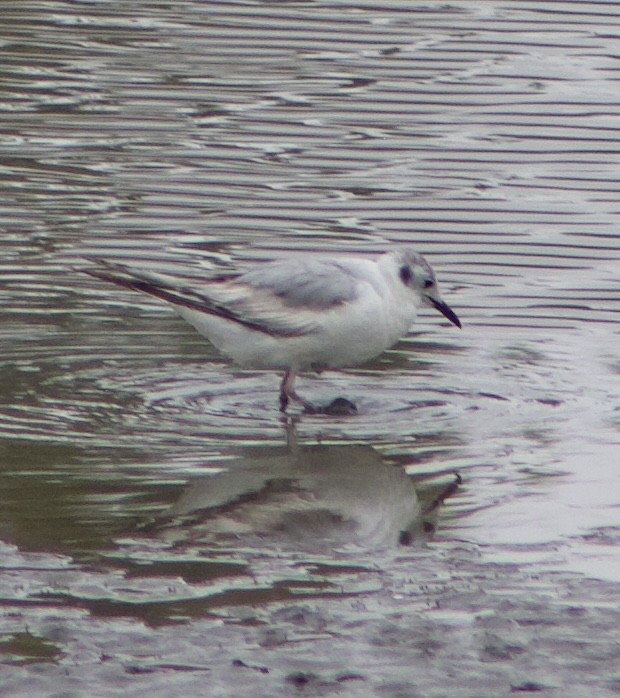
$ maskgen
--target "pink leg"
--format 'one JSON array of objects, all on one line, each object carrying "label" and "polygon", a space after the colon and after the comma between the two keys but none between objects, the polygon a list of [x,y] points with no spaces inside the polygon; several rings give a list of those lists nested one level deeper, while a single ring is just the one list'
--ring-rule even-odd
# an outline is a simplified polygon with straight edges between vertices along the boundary
[{"label": "pink leg", "polygon": [[280,387],[280,411],[285,412],[290,400],[292,400],[301,404],[306,412],[313,413],[317,411],[315,407],[309,402],[300,397],[294,390],[294,384],[296,373],[293,369],[288,369],[284,375]]},{"label": "pink leg", "polygon": [[280,389],[280,411],[285,413],[291,396],[291,392],[294,392],[293,387],[295,376],[295,372],[289,369],[285,373],[281,382]]}]

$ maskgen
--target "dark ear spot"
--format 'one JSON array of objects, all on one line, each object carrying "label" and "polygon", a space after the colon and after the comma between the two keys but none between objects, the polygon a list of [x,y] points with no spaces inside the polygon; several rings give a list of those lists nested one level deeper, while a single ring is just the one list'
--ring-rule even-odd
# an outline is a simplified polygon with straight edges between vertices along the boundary
[{"label": "dark ear spot", "polygon": [[405,285],[409,284],[412,278],[412,273],[411,268],[407,265],[402,265],[399,271],[400,279]]}]

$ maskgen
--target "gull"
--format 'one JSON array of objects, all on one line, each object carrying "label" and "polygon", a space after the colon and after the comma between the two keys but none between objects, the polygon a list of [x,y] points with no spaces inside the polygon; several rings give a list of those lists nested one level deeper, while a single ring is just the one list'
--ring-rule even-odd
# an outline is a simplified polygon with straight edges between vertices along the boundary
[{"label": "gull", "polygon": [[[245,271],[189,281],[91,257],[87,259],[96,266],[81,270],[94,277],[154,296],[167,302],[220,352],[241,367],[285,371],[280,386],[280,410],[285,413],[290,401],[298,402],[308,414],[324,411],[299,396],[294,389],[295,376],[302,371],[313,371],[359,365],[382,353],[406,334],[414,322],[421,306],[432,306],[460,329],[461,323],[456,314],[441,298],[433,269],[423,256],[407,246],[393,248],[377,257],[327,257],[299,254],[259,263]],[[355,406],[344,400],[355,413]]]}]

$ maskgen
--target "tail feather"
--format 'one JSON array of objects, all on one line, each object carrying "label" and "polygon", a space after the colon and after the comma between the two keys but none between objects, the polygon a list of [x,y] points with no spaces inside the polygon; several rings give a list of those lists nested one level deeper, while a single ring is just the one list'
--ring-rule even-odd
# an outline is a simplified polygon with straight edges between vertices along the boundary
[{"label": "tail feather", "polygon": [[216,312],[216,308],[206,296],[197,293],[190,288],[177,285],[161,276],[157,275],[146,274],[130,268],[124,265],[110,262],[98,258],[90,257],[89,261],[95,263],[95,267],[79,269],[84,273],[104,281],[110,282],[122,287],[148,294],[175,305],[180,305],[204,312]]},{"label": "tail feather", "polygon": [[[242,316],[232,308],[216,301],[208,296],[163,275],[141,272],[122,264],[114,263],[95,257],[85,257],[96,266],[78,270],[95,278],[156,297],[173,305],[191,309],[203,313],[212,315],[242,325],[248,329],[274,336],[291,337],[306,333],[298,327],[277,326],[257,318]],[[222,283],[223,280],[214,279],[212,283]]]}]

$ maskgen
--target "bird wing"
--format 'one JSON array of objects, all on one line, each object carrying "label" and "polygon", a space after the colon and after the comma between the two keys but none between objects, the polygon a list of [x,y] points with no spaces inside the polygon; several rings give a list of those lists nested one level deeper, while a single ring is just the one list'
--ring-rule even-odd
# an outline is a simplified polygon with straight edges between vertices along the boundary
[{"label": "bird wing", "polygon": [[288,337],[301,336],[318,331],[317,312],[325,312],[357,298],[359,279],[336,261],[288,259],[265,264],[235,277],[231,277],[188,283],[166,275],[140,271],[127,266],[95,258],[89,258],[96,266],[81,270],[91,276],[157,297],[172,304],[219,317],[242,325],[248,328],[274,336]]},{"label": "bird wing", "polygon": [[313,258],[288,258],[257,266],[236,278],[236,283],[246,285],[252,289],[266,292],[280,300],[284,306],[301,310],[311,309],[317,311],[325,311],[356,299],[358,295],[358,280],[352,267],[344,261]]}]

